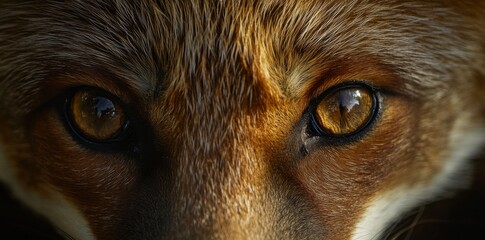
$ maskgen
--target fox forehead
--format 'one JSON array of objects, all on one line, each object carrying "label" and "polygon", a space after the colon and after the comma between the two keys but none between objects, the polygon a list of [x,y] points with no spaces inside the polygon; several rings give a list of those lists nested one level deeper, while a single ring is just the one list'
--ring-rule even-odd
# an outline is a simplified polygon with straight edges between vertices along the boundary
[{"label": "fox forehead", "polygon": [[[36,81],[66,69],[72,72],[96,69],[98,72],[114,74],[117,84],[125,84],[144,97],[157,96],[169,88],[190,91],[206,86],[204,90],[211,91],[216,84],[235,99],[245,99],[249,96],[256,96],[254,85],[267,86],[262,91],[289,95],[296,98],[308,95],[317,78],[320,85],[324,79],[351,72],[362,72],[358,75],[348,74],[344,79],[357,79],[372,78],[391,68],[401,79],[393,78],[389,84],[403,85],[401,90],[416,94],[424,87],[439,87],[454,77],[441,70],[454,61],[455,72],[460,72],[460,66],[456,66],[457,59],[469,59],[475,52],[478,35],[457,30],[457,26],[464,27],[465,17],[446,10],[454,6],[443,6],[438,3],[405,3],[362,1],[347,3],[328,1],[287,2],[271,1],[255,2],[251,1],[231,2],[220,1],[197,3],[180,1],[170,2],[158,2],[144,1],[136,3],[101,1],[62,4],[46,1],[30,4],[42,10],[34,14],[24,10],[24,5],[12,5],[3,17],[11,22],[2,26],[2,36],[8,43],[1,46],[4,53],[3,61],[8,65],[24,64],[9,76],[25,77],[26,73],[39,75],[28,79],[32,84],[21,92],[37,91],[40,86]],[[17,87],[15,78],[8,78],[13,83],[3,83],[5,92],[13,90],[9,85]],[[362,74],[363,70],[370,67],[375,69],[377,64],[378,69]],[[28,38],[18,34],[26,32],[30,33]],[[467,45],[469,50],[457,48],[461,45]],[[371,62],[372,66],[354,63]],[[51,81],[68,81],[54,77]],[[463,68],[471,63],[462,61]],[[228,77],[228,73],[237,75]],[[15,54],[8,53],[15,50]]]}]

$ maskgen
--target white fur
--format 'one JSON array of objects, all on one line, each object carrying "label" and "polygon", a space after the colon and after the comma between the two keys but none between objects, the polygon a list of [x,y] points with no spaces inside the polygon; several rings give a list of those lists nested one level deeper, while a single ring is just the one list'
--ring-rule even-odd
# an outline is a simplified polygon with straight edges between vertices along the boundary
[{"label": "white fur", "polygon": [[38,213],[44,216],[60,229],[60,234],[65,235],[67,234],[75,239],[94,239],[93,234],[86,220],[78,209],[64,197],[53,189],[51,188],[42,189],[48,191],[48,199],[37,193],[25,188],[15,176],[15,171],[11,166],[7,160],[1,145],[0,146],[0,180],[8,186],[9,186],[15,196],[32,209]]},{"label": "white fur", "polygon": [[445,193],[447,190],[462,186],[468,179],[466,174],[460,176],[461,173],[465,173],[469,166],[467,159],[474,155],[485,141],[485,131],[484,129],[477,131],[471,131],[465,134],[460,134],[456,131],[452,133],[450,146],[451,144],[453,151],[450,157],[446,160],[440,173],[433,178],[431,182],[415,187],[409,187],[405,186],[391,190],[382,195],[376,197],[369,206],[356,226],[355,230],[352,237],[353,240],[374,239],[379,239],[389,225],[398,220],[404,213],[421,204]]}]

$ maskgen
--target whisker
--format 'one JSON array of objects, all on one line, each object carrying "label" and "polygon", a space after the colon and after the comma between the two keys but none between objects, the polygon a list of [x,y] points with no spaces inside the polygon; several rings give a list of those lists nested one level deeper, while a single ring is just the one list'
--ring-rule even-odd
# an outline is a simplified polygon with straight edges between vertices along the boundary
[{"label": "whisker", "polygon": [[387,228],[386,233],[381,239],[390,239],[391,236],[404,226],[406,226],[409,224],[406,222],[410,221],[410,219],[412,216],[414,220],[415,217],[414,216],[418,214],[420,214],[421,208],[419,208],[411,211],[410,211],[403,216],[400,221],[397,221]]},{"label": "whisker", "polygon": [[411,238],[414,229],[418,224],[418,223],[424,212],[425,207],[423,206],[417,210],[417,211],[416,215],[410,225],[402,229],[396,233],[396,235],[390,240],[395,240],[403,234],[407,232],[409,232],[408,233],[405,239],[408,240]]},{"label": "whisker", "polygon": [[56,227],[55,230],[56,228],[56,230],[63,238],[71,240],[75,240],[77,239],[72,236],[68,234],[68,233],[61,229]]}]

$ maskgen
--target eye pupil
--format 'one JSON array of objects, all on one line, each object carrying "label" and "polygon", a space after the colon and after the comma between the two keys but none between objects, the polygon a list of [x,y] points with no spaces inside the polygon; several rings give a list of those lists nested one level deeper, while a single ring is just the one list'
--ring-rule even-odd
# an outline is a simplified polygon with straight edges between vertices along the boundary
[{"label": "eye pupil", "polygon": [[338,101],[342,115],[348,113],[350,113],[354,107],[355,106],[360,104],[360,99],[361,97],[360,90],[356,89],[357,90],[342,90],[338,95]]},{"label": "eye pupil", "polygon": [[75,130],[79,134],[83,137],[91,141],[100,142],[109,141],[115,139],[123,129],[126,124],[125,117],[120,105],[111,97],[104,93],[98,90],[82,90],[75,93],[70,100],[67,111],[68,111],[69,119]]},{"label": "eye pupil", "polygon": [[364,128],[373,116],[376,107],[376,103],[374,93],[367,88],[359,86],[355,86],[353,87],[344,87],[331,92],[324,97],[318,104],[314,113],[314,118],[316,122],[317,129],[323,134],[334,136],[343,136],[350,135],[359,131]]}]

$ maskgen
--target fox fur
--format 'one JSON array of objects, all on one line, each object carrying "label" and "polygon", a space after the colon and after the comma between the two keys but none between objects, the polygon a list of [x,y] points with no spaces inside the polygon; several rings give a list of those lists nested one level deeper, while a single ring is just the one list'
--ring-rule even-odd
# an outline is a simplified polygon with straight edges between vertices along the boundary
[{"label": "fox fur", "polygon": [[[53,1],[1,0],[0,5],[0,180],[20,202],[43,217],[67,236],[77,239],[150,239],[171,238],[223,239],[376,239],[383,236],[387,228],[409,211],[466,184],[471,166],[467,160],[484,147],[485,131],[485,2],[478,0],[454,1],[379,0],[237,1],[158,1],[90,0]],[[79,86],[97,87],[117,97],[124,103],[134,126],[134,148],[129,150],[95,149],[78,142],[62,122],[58,106],[65,91]],[[332,86],[360,80],[378,90],[381,108],[373,126],[359,138],[334,141],[318,141],[303,134],[308,118],[307,110],[311,102]]]}]

